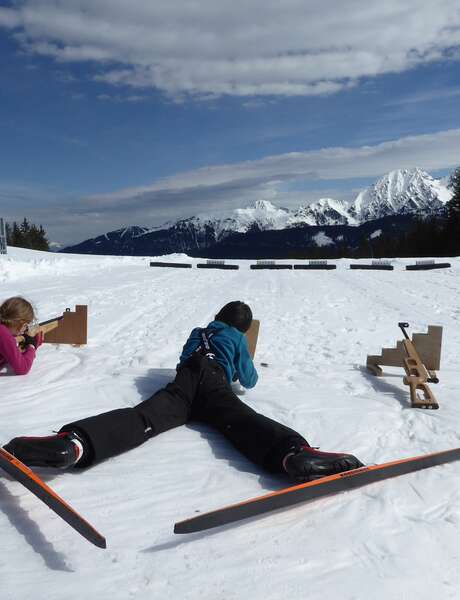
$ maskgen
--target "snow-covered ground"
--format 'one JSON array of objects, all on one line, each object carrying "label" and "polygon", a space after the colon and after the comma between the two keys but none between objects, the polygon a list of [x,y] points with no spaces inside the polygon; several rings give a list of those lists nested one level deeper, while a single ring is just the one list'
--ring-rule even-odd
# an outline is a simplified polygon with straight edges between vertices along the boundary
[{"label": "snow-covered ground", "polygon": [[[140,402],[172,378],[181,346],[193,326],[206,324],[226,301],[241,299],[250,304],[261,325],[255,365],[266,362],[269,368],[259,367],[260,383],[243,397],[252,407],[302,432],[311,444],[326,450],[351,451],[369,464],[460,446],[460,258],[451,259],[452,269],[406,273],[407,260],[395,260],[395,271],[350,271],[348,260],[340,260],[336,271],[250,271],[248,261],[239,261],[239,271],[156,269],[148,267],[150,258],[57,255],[10,248],[8,256],[0,256],[0,300],[20,294],[32,300],[42,321],[78,304],[89,306],[89,344],[83,347],[44,345],[27,377],[0,377],[0,444],[19,434],[45,435],[69,420]],[[91,546],[20,485],[0,472],[0,600],[48,600],[210,599],[409,600],[439,600],[460,598],[460,463],[441,466],[215,530],[187,536],[174,536],[173,523],[195,514],[283,487],[287,481],[259,471],[217,434],[202,425],[191,424],[163,434],[131,452],[81,472],[40,472],[41,476],[108,538],[107,551]],[[440,384],[432,387],[441,405],[437,412],[410,409],[408,389],[402,383],[402,370],[388,368],[384,378],[375,378],[364,370],[366,355],[378,353],[401,337],[397,322],[407,320],[412,331],[425,332],[428,324],[443,325],[444,334]],[[166,260],[184,260],[185,256],[173,255]]]}]

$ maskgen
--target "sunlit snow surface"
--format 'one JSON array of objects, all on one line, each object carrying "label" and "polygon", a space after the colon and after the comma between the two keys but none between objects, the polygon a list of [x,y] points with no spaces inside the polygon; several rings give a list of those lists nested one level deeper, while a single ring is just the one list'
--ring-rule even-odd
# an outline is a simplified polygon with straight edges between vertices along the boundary
[{"label": "sunlit snow surface", "polygon": [[[33,300],[42,321],[82,303],[89,306],[89,344],[83,347],[45,345],[27,377],[0,377],[0,444],[19,434],[46,435],[67,421],[116,408],[133,406],[172,378],[181,347],[192,326],[207,324],[224,303],[237,298],[249,302],[261,325],[255,365],[266,362],[269,368],[259,367],[260,382],[242,398],[255,409],[300,431],[314,447],[352,452],[369,464],[460,446],[460,259],[451,259],[452,269],[406,273],[404,266],[411,260],[395,260],[395,271],[350,271],[348,260],[340,260],[336,271],[250,271],[250,261],[238,261],[239,271],[152,269],[147,258],[58,255],[9,248],[9,255],[0,257],[0,300],[19,293]],[[460,463],[441,466],[212,531],[186,536],[173,535],[174,522],[205,511],[283,487],[287,482],[256,469],[216,433],[201,425],[191,424],[163,434],[135,450],[83,472],[52,472],[41,469],[38,473],[107,537],[106,552],[90,545],[21,486],[0,472],[0,600],[45,600],[215,599],[404,600],[439,600],[460,598]],[[410,331],[425,332],[428,324],[443,325],[444,335],[440,384],[433,387],[441,408],[432,412],[411,409],[401,369],[387,368],[385,378],[374,378],[363,369],[367,354],[375,354],[401,337],[397,322],[409,321]],[[198,262],[180,254],[166,260]]]}]

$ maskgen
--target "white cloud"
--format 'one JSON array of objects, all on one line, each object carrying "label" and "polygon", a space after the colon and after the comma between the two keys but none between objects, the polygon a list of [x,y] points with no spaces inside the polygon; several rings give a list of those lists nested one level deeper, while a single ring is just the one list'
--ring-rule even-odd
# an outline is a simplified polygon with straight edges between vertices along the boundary
[{"label": "white cloud", "polygon": [[424,92],[419,92],[414,94],[410,94],[397,99],[386,102],[386,106],[402,106],[410,104],[417,104],[427,102],[438,102],[441,100],[453,98],[460,96],[460,87],[455,87],[453,88],[437,89]]},{"label": "white cloud", "polygon": [[20,15],[14,10],[0,7],[0,26],[10,28],[14,28],[20,26],[21,22]]},{"label": "white cloud", "polygon": [[112,102],[118,104],[124,103],[126,102],[131,103],[135,103],[144,102],[146,99],[146,97],[138,95],[125,95],[125,96],[118,94],[113,95],[107,94],[101,94],[97,95],[97,100],[108,102]]},{"label": "white cloud", "polygon": [[460,159],[460,128],[425,135],[411,136],[370,146],[363,146],[356,148],[333,147],[304,152],[296,152],[266,157],[262,159],[218,166],[210,166],[163,179],[149,186],[128,189],[109,194],[95,196],[87,201],[101,205],[126,200],[133,202],[150,197],[153,202],[156,195],[167,194],[200,194],[203,198],[218,195],[219,191],[261,189],[273,191],[274,181],[275,187],[287,182],[299,180],[343,180],[360,178],[377,177],[394,169],[419,167],[428,170],[438,170],[458,166]]},{"label": "white cloud", "polygon": [[278,0],[202,0],[193,3],[182,0],[77,0],[67,3],[56,0],[24,0],[13,8],[0,10],[0,25],[14,30],[28,52],[50,56],[59,61],[92,61],[100,67],[99,79],[115,85],[127,85],[138,88],[154,87],[172,96],[183,94],[211,97],[226,94],[238,96],[273,95],[283,96],[328,94],[355,85],[361,78],[399,72],[440,59],[458,60],[460,40],[460,8],[458,0],[438,0],[434,3],[423,0],[388,0],[379,3],[360,0],[341,0],[320,1]]}]

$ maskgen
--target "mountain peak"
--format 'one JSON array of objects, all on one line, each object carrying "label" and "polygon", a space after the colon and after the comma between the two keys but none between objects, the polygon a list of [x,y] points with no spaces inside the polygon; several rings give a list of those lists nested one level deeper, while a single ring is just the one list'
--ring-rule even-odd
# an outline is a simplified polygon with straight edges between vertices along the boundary
[{"label": "mountain peak", "polygon": [[255,210],[268,211],[274,211],[278,210],[269,200],[259,199],[254,202],[253,207]]},{"label": "mountain peak", "polygon": [[441,209],[449,197],[448,191],[443,187],[439,181],[434,180],[432,176],[419,168],[393,170],[380,179],[376,183],[359,194],[351,207],[352,214],[361,222],[396,214],[405,214],[417,212],[422,213],[435,212]]},{"label": "mountain peak", "polygon": [[312,225],[356,225],[357,221],[350,213],[349,208],[349,204],[343,201],[330,198],[322,198],[317,201],[308,205],[302,206],[296,211],[295,216],[296,222],[300,224],[305,223]]},{"label": "mountain peak", "polygon": [[236,231],[243,232],[254,226],[262,230],[269,229],[280,229],[285,228],[291,213],[287,210],[276,206],[267,200],[258,199],[253,205],[245,208],[235,209],[229,221],[233,221]]}]

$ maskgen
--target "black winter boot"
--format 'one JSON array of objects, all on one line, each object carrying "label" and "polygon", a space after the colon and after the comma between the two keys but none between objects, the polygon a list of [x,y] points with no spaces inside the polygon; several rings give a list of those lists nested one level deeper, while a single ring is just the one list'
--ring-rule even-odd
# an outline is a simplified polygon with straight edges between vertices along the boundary
[{"label": "black winter boot", "polygon": [[303,446],[287,454],[283,462],[284,468],[292,480],[299,483],[314,480],[319,478],[336,474],[341,472],[359,468],[365,466],[354,456],[349,454],[324,452],[308,446]]},{"label": "black winter boot", "polygon": [[12,439],[9,443],[4,446],[4,449],[24,463],[29,466],[64,468],[74,465],[81,457],[83,453],[83,444],[81,439],[73,432],[62,432],[55,435],[43,437],[19,437]]}]

